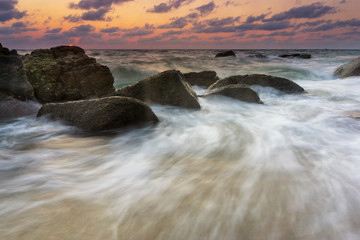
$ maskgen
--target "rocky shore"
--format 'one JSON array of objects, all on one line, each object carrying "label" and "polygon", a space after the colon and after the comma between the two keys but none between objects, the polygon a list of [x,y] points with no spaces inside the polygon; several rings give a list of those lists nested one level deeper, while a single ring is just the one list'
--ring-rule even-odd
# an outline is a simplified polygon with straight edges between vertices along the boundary
[{"label": "rocky shore", "polygon": [[[46,116],[53,120],[60,120],[67,124],[89,131],[96,131],[140,125],[156,124],[159,120],[148,104],[159,104],[195,110],[201,110],[197,97],[209,97],[215,95],[220,95],[242,101],[260,104],[264,103],[252,86],[270,87],[287,94],[300,94],[306,92],[303,88],[289,79],[262,74],[236,75],[220,79],[214,71],[182,73],[176,70],[168,70],[119,89],[114,89],[114,79],[108,67],[97,63],[95,59],[87,56],[84,50],[75,46],[60,46],[48,49],[38,49],[24,56],[19,56],[15,49],[11,51],[0,44],[0,119],[7,119],[25,116]],[[341,78],[360,75],[360,61],[357,59],[335,70],[334,76]],[[207,88],[206,93],[200,96],[196,95],[191,86],[195,85]],[[290,54],[282,57],[299,58],[308,58],[312,57],[305,54],[299,55]],[[217,57],[236,56],[233,51],[220,53]]]}]

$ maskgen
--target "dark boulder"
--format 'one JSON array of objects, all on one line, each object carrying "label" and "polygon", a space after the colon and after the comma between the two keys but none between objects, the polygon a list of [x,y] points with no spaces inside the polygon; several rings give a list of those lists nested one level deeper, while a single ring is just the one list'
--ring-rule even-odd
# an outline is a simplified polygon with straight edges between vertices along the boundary
[{"label": "dark boulder", "polygon": [[234,51],[230,50],[230,51],[221,52],[215,55],[217,56],[214,57],[223,57],[234,56],[235,58],[236,55]]},{"label": "dark boulder", "polygon": [[335,77],[344,78],[354,76],[360,76],[360,57],[356,59],[355,59],[352,61],[343,65],[342,65],[336,69],[334,73]]},{"label": "dark boulder", "polygon": [[261,74],[252,74],[248,75],[237,75],[218,80],[218,81],[209,87],[207,91],[210,91],[214,89],[233,84],[237,84],[256,85],[267,87],[271,87],[287,93],[300,93],[305,92],[303,88],[294,82],[288,79],[284,78],[267,75]]},{"label": "dark boulder", "polygon": [[278,57],[285,58],[296,58],[309,59],[311,58],[311,54],[303,53],[296,53],[292,54],[283,54],[278,56]]},{"label": "dark boulder", "polygon": [[38,117],[46,115],[53,120],[62,120],[67,124],[72,125],[85,130],[92,131],[99,131],[136,125],[152,124],[158,122],[158,118],[147,104],[132,98],[112,96],[114,97],[108,97],[97,99],[82,100],[59,103],[49,103],[44,105],[38,112]]},{"label": "dark boulder", "polygon": [[239,100],[247,102],[256,103],[262,104],[263,103],[260,99],[256,91],[252,89],[252,88],[246,85],[242,84],[232,84],[234,85],[229,85],[222,87],[214,89],[206,93],[203,97],[206,97],[214,95],[221,95]]},{"label": "dark boulder", "polygon": [[95,59],[87,56],[82,48],[71,46],[60,46],[49,49],[41,49],[33,51],[31,54],[24,57],[24,61],[27,76],[34,89],[35,95],[37,99],[44,103],[84,99],[106,96],[113,94],[115,90],[113,86],[114,79],[108,67],[98,64]]},{"label": "dark boulder", "polygon": [[192,72],[183,74],[185,81],[191,85],[203,86],[208,87],[212,84],[219,80],[219,77],[218,77],[216,72],[214,71],[203,71],[201,72]]},{"label": "dark boulder", "polygon": [[6,48],[3,48],[0,43],[0,90],[18,99],[24,100],[30,98],[33,94],[33,89],[27,78],[22,60],[20,58],[14,51],[10,51]]},{"label": "dark boulder", "polygon": [[195,109],[200,109],[200,106],[197,100],[197,97],[195,93],[191,88],[188,83],[184,82],[184,77],[179,71],[173,70],[169,70],[140,81],[132,85],[127,86],[120,89],[116,91],[116,96],[121,96],[132,97],[148,103],[155,103],[165,105],[170,105],[184,108]]}]

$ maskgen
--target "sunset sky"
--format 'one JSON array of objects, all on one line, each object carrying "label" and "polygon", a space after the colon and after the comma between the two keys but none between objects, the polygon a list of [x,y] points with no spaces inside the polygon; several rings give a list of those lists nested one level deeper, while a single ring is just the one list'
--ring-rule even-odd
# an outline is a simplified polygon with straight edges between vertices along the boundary
[{"label": "sunset sky", "polygon": [[322,1],[298,0],[158,0],[0,0],[0,43],[9,48],[24,49],[45,48],[60,45],[74,44],[86,48],[104,49],[109,48],[136,48],[181,48],[233,48],[240,49],[257,48],[347,48],[360,49],[360,0],[334,0]]}]

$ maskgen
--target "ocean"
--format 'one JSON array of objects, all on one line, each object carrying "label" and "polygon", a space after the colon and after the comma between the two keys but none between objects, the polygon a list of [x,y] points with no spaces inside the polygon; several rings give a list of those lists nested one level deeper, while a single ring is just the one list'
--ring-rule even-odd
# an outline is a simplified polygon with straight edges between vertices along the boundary
[{"label": "ocean", "polygon": [[[177,69],[184,73],[195,71],[214,70],[222,78],[233,75],[259,73],[288,78],[294,81],[307,91],[303,94],[285,94],[271,88],[254,86],[264,104],[247,103],[220,96],[199,99],[201,111],[188,110],[169,106],[150,105],[160,120],[160,124],[129,130],[116,130],[106,133],[86,133],[58,122],[28,117],[0,121],[0,239],[11,240],[200,240],[360,240],[360,76],[334,80],[333,72],[339,66],[360,56],[360,50],[235,50],[237,57],[213,58],[219,50],[86,50],[87,54],[110,68],[118,88],[169,69]],[[284,59],[277,57],[280,53],[312,53],[312,59]],[[205,88],[193,86],[197,94],[204,94]],[[266,58],[248,57],[257,53],[265,54]],[[30,53],[22,49],[19,54]]]}]

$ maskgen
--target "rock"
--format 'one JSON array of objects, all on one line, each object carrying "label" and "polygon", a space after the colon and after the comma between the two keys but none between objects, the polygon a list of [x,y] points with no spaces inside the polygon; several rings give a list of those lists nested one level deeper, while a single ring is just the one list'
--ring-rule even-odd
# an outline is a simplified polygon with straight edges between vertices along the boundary
[{"label": "rock", "polygon": [[284,78],[267,75],[261,74],[251,74],[249,75],[237,75],[218,80],[218,81],[209,87],[207,91],[211,91],[211,90],[232,84],[236,84],[257,85],[267,87],[272,87],[281,91],[288,93],[300,93],[305,92],[303,88],[294,82],[288,79]]},{"label": "rock", "polygon": [[207,97],[213,95],[221,95],[233,98],[239,100],[253,103],[257,103],[261,104],[263,103],[260,99],[256,91],[249,87],[249,86],[242,84],[232,84],[234,85],[229,85],[222,87],[214,89],[211,91],[202,96]]},{"label": "rock", "polygon": [[265,59],[268,57],[266,55],[259,53],[257,54],[252,54],[247,56],[247,57],[252,58],[258,58]]},{"label": "rock", "polygon": [[348,63],[342,65],[336,69],[334,73],[335,77],[344,78],[354,76],[360,76],[360,57]]},{"label": "rock", "polygon": [[297,53],[293,54],[283,54],[278,56],[278,57],[285,58],[296,58],[309,59],[311,58],[311,54],[304,53],[298,54],[300,53]]},{"label": "rock", "polygon": [[41,104],[37,102],[29,100],[25,101],[22,101],[9,96],[5,98],[3,96],[5,95],[0,94],[0,120],[29,116],[34,117],[36,116],[41,106]]},{"label": "rock", "polygon": [[185,81],[191,85],[203,86],[208,87],[212,84],[219,80],[219,77],[218,77],[216,72],[214,71],[203,71],[201,72],[192,72],[183,74],[184,78],[185,76]]},{"label": "rock", "polygon": [[27,76],[34,89],[35,95],[37,99],[44,103],[53,102],[86,99],[111,95],[115,90],[113,86],[114,79],[108,67],[98,64],[95,59],[88,57],[85,53],[83,49],[73,46],[60,46],[56,48],[35,50],[31,54],[24,57],[24,62],[26,69]]},{"label": "rock", "polygon": [[165,105],[170,105],[184,108],[195,109],[200,109],[200,106],[197,100],[197,97],[195,93],[191,88],[184,80],[184,76],[179,71],[175,70],[169,70],[140,81],[132,85],[127,86],[120,89],[116,91],[116,96],[121,96],[132,97],[148,103],[155,103]]},{"label": "rock", "polygon": [[96,99],[83,100],[60,103],[49,103],[42,106],[38,113],[37,117],[48,115],[53,120],[61,120],[70,125],[72,125],[85,130],[92,131],[99,131],[136,125],[152,124],[158,122],[158,119],[149,106],[141,101],[132,98],[112,96],[114,97],[108,97]]},{"label": "rock", "polygon": [[221,52],[215,55],[217,56],[214,57],[225,57],[232,56],[236,56],[236,55],[234,51],[230,50],[230,51]]},{"label": "rock", "polygon": [[12,51],[10,52],[7,48],[3,48],[0,44],[0,90],[18,99],[24,100],[30,98],[33,94],[33,89],[27,78],[24,66],[22,61],[19,56]]}]

